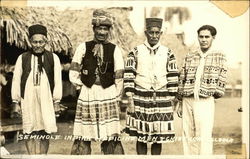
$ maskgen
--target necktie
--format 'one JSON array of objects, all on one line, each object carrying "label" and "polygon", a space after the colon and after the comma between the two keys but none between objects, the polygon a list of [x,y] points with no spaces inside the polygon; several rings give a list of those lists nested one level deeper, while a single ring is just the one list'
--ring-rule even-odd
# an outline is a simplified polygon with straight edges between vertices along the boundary
[{"label": "necktie", "polygon": [[42,72],[43,64],[42,60],[42,56],[38,56],[38,68],[39,72]]},{"label": "necktie", "polygon": [[94,56],[98,57],[97,58],[98,65],[101,66],[103,63],[103,58],[104,54],[103,56],[104,53],[103,48],[103,44],[99,43],[95,44],[95,45],[92,51],[94,54]]},{"label": "necktie", "polygon": [[42,56],[44,53],[45,52],[41,53],[34,53],[32,50],[32,54],[37,57],[38,57],[38,69],[41,74],[43,66]]}]

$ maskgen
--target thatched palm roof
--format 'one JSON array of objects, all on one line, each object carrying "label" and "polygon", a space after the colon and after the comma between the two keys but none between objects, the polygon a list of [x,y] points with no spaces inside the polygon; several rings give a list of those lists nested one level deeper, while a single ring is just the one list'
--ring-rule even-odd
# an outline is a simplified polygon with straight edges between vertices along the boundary
[{"label": "thatched palm roof", "polygon": [[[29,25],[36,23],[40,23],[47,26],[49,39],[51,40],[50,46],[53,51],[59,52],[64,51],[68,55],[72,56],[77,46],[81,43],[85,41],[93,39],[93,32],[91,23],[92,15],[94,8],[84,8],[80,10],[72,10],[68,9],[63,11],[56,11],[53,7],[39,8],[34,8],[30,7],[28,8],[2,8],[3,17],[6,22],[6,26],[8,26],[6,30],[8,33],[9,38],[9,42],[18,46],[25,49],[29,46],[29,43],[27,35],[27,29]],[[122,50],[124,59],[125,59],[128,52],[137,45],[141,43],[145,40],[145,35],[137,35],[132,26],[129,17],[130,11],[134,8],[130,7],[114,7],[112,8],[104,8],[113,14],[114,20],[114,24],[113,28],[111,32],[111,41],[119,46]],[[175,35],[168,35],[164,34],[161,39],[162,43],[167,46],[171,48],[175,53],[179,64],[180,64],[187,51],[186,47],[182,45]],[[68,51],[71,46],[74,49],[69,53]],[[3,26],[3,21],[1,21],[1,26]],[[143,18],[142,16],[137,18]]]},{"label": "thatched palm roof", "polygon": [[[145,35],[137,35],[132,26],[130,22],[129,15],[132,8],[128,7],[129,8],[121,7],[115,7],[113,8],[107,8],[105,9],[111,13],[115,19],[113,28],[111,32],[111,41],[118,45],[123,51],[123,56],[125,60],[128,53],[131,49],[140,44],[145,40]],[[61,15],[59,22],[62,24],[62,28],[64,28],[65,32],[70,38],[74,49],[81,43],[85,41],[93,39],[93,32],[91,22],[92,15],[94,8],[84,8],[80,10],[66,10],[59,14]],[[161,39],[162,44],[167,46],[173,50],[176,56],[179,67],[181,66],[184,57],[188,50],[186,46],[183,46],[182,42],[174,35],[170,35],[165,32]],[[145,18],[143,17],[137,17],[140,18]]]},{"label": "thatched palm roof", "polygon": [[56,10],[53,8],[47,8],[49,7],[44,8],[24,7],[25,8],[17,7],[13,8],[7,7],[1,7],[1,17],[0,22],[1,30],[5,28],[7,43],[14,45],[18,47],[27,50],[30,45],[28,38],[28,26],[35,24],[41,24],[46,26],[48,30],[48,41],[49,39],[48,49],[53,52],[61,53],[62,51],[66,55],[68,55],[70,50],[72,47],[71,43],[68,37],[62,29],[58,20],[58,16]]},{"label": "thatched palm roof", "polygon": [[[60,22],[65,30],[66,34],[70,37],[74,50],[80,43],[93,39],[93,31],[91,23],[92,15],[94,9],[92,8],[84,8],[81,10],[66,10],[61,13]],[[135,46],[140,41],[141,43],[141,38],[136,34],[130,23],[129,16],[129,12],[130,12],[132,8],[126,8],[119,7],[115,8],[106,8],[106,10],[110,12],[113,15],[114,19],[114,23],[110,38],[112,42],[116,44],[121,48],[122,48],[124,57],[126,56],[125,54]]]}]

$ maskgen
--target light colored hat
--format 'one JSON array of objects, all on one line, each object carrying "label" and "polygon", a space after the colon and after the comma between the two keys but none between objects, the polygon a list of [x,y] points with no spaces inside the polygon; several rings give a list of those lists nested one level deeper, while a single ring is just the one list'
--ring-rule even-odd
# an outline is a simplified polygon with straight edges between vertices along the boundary
[{"label": "light colored hat", "polygon": [[94,10],[93,15],[92,21],[92,25],[99,26],[101,25],[112,26],[113,22],[113,20],[111,14],[101,9],[96,9],[98,10]]},{"label": "light colored hat", "polygon": [[161,30],[162,26],[163,19],[159,18],[146,18],[146,27],[147,29],[151,27],[159,27]]}]

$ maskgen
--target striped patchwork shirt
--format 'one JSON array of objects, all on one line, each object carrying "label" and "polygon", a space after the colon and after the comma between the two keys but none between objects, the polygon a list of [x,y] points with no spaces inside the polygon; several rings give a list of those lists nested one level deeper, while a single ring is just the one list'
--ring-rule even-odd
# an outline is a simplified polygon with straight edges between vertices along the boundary
[{"label": "striped patchwork shirt", "polygon": [[136,47],[128,54],[127,61],[125,68],[124,79],[124,89],[126,94],[134,92],[135,85],[138,85],[144,88],[149,90],[152,88],[155,90],[161,89],[163,87],[167,88],[171,96],[175,96],[178,90],[178,75],[179,75],[175,57],[171,50],[164,46],[159,43],[152,47],[146,42]]},{"label": "striped patchwork shirt", "polygon": [[[211,48],[211,49],[208,50],[207,55],[205,58],[205,61],[203,73],[200,80],[200,86],[198,91],[198,95],[201,97],[205,97],[214,96],[215,98],[219,98],[223,96],[225,91],[226,81],[227,66],[226,65],[226,58],[224,54],[220,51]],[[200,54],[201,50],[198,50],[191,53],[188,53],[184,60],[184,63],[180,74],[179,85],[178,94],[178,98],[181,99],[184,95],[184,97],[193,96],[196,79],[195,79],[198,66],[199,66],[201,57]]]}]

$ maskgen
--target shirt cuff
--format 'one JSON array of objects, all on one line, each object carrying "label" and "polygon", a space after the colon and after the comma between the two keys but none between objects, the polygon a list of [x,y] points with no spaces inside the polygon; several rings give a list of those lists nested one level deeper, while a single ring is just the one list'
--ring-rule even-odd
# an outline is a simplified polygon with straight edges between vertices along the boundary
[{"label": "shirt cuff", "polygon": [[54,102],[54,104],[59,103],[60,103],[60,100],[54,100],[53,104]]},{"label": "shirt cuff", "polygon": [[12,100],[12,103],[20,104],[21,103],[17,100]]}]

